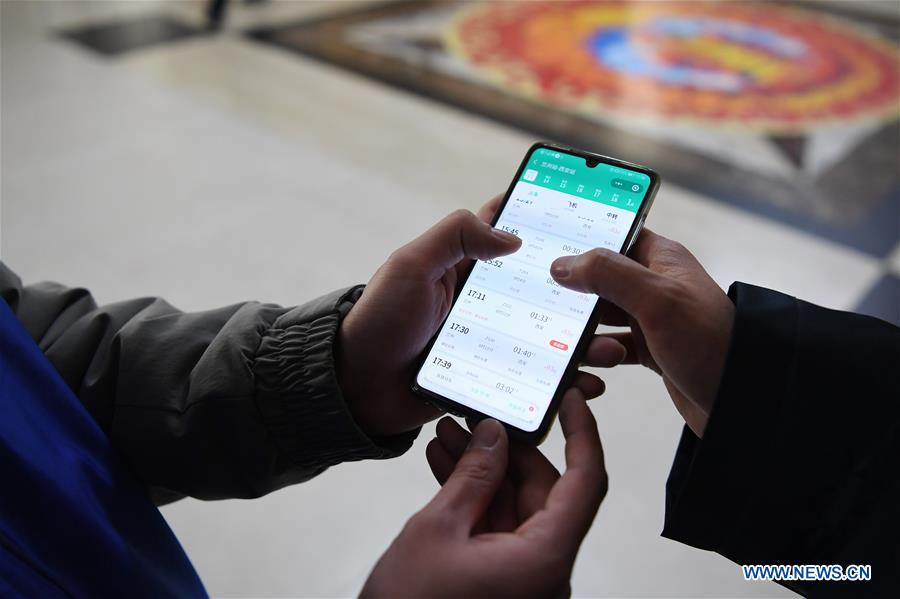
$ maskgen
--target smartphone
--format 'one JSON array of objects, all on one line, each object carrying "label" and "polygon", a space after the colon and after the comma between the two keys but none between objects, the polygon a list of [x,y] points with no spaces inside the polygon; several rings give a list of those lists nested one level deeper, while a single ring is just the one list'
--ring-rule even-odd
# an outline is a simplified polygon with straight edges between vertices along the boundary
[{"label": "smartphone", "polygon": [[660,183],[660,175],[645,167],[552,143],[538,142],[528,150],[491,224],[522,238],[522,246],[514,253],[497,259],[476,261],[461,279],[447,318],[428,346],[412,383],[413,391],[437,407],[461,417],[492,417],[505,424],[511,437],[538,445],[549,431],[562,396],[578,369],[579,361],[597,327],[601,300],[597,295],[574,292],[558,285],[550,275],[550,264],[560,256],[579,254],[600,246],[625,254],[637,238]]}]

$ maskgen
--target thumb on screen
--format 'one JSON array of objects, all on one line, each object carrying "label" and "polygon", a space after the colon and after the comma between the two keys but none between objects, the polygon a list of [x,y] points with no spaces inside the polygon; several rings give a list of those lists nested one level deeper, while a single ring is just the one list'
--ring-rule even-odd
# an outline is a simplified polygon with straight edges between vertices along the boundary
[{"label": "thumb on screen", "polygon": [[577,256],[566,256],[556,259],[551,266],[551,276],[562,286],[579,292],[594,293],[611,302],[638,318],[648,303],[654,298],[653,287],[660,277],[642,265],[624,255],[605,249],[595,249]]}]

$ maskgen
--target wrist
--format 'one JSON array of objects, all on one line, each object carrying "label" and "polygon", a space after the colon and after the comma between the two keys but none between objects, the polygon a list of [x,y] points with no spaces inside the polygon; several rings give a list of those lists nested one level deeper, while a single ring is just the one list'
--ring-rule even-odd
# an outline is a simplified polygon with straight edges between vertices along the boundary
[{"label": "wrist", "polygon": [[700,399],[701,408],[708,417],[712,412],[718,396],[731,347],[736,308],[728,296],[722,293],[721,301],[715,311],[716,333],[713,338],[711,358],[709,362],[710,368],[707,377],[709,383],[705,392]]},{"label": "wrist", "polygon": [[364,392],[360,384],[362,377],[355,373],[353,365],[359,362],[354,359],[355,354],[354,350],[357,345],[352,332],[353,327],[352,318],[349,314],[340,325],[337,332],[335,348],[335,374],[345,405],[356,423],[367,435],[372,435],[370,419],[363,405]]}]

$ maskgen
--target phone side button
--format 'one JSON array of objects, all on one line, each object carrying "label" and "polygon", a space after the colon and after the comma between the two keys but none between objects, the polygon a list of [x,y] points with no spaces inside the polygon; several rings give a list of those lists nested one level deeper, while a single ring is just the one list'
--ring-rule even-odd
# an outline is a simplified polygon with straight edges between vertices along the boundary
[{"label": "phone side button", "polygon": [[635,240],[636,240],[642,230],[646,220],[647,214],[646,216],[646,212],[642,217],[636,230],[637,235],[635,236]]},{"label": "phone side button", "polygon": [[643,228],[646,218],[646,214],[644,214],[635,230],[635,234],[631,241],[628,245],[624,253],[627,255],[631,250],[636,242]]}]

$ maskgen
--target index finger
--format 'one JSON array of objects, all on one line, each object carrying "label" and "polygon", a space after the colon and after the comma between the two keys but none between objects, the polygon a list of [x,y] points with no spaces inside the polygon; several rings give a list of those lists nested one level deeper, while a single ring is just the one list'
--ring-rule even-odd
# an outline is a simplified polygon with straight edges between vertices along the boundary
[{"label": "index finger", "polygon": [[508,472],[517,490],[518,498],[518,511],[521,522],[526,520],[541,509],[545,507],[548,495],[560,477],[559,472],[535,446],[517,443],[513,443],[510,447]]},{"label": "index finger", "polygon": [[500,205],[504,196],[503,194],[498,194],[491,199],[480,208],[476,213],[476,214],[481,220],[489,223],[492,220]]},{"label": "index finger", "polygon": [[608,483],[601,444],[595,421],[582,394],[576,388],[567,392],[563,400],[559,415],[566,441],[565,450],[567,469],[550,491],[545,507],[519,529],[520,534],[531,535],[537,534],[549,542],[575,553],[591,525],[606,492]]},{"label": "index finger", "polygon": [[[487,223],[491,222],[501,203],[503,198],[503,193],[495,196],[487,202],[476,212],[476,216],[481,220]],[[459,277],[463,276],[466,270],[471,264],[472,260],[461,260],[456,266],[457,276]]]},{"label": "index finger", "polygon": [[486,259],[504,255],[514,252],[521,246],[521,240],[514,235],[495,229],[472,213],[466,210],[458,210],[443,219],[423,234],[394,252],[391,258],[394,262],[424,270],[436,278],[442,277],[448,269],[454,268],[459,262],[467,258]]}]

